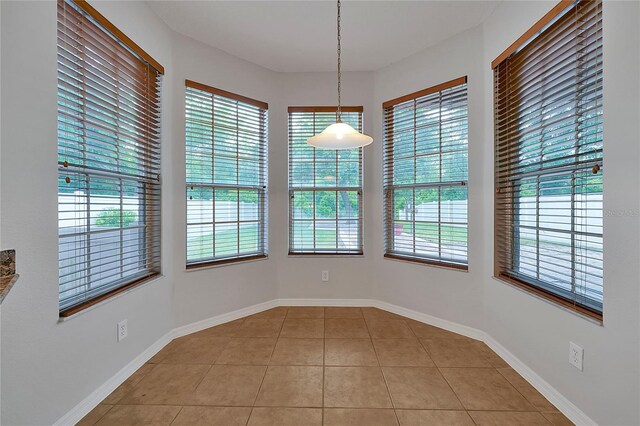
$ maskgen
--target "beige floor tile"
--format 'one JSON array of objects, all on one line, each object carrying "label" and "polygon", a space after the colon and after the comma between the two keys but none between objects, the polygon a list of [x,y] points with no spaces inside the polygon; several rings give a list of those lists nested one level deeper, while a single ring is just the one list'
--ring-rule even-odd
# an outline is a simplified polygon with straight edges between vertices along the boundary
[{"label": "beige floor tile", "polygon": [[224,365],[214,365],[209,372],[198,386],[193,399],[193,405],[243,406],[252,406],[254,402],[266,370],[266,366],[246,366]]},{"label": "beige floor tile", "polygon": [[434,367],[435,365],[418,340],[414,339],[373,339],[373,343],[381,366],[401,366],[424,367]]},{"label": "beige floor tile", "polygon": [[278,337],[284,320],[282,319],[257,319],[251,318],[245,320],[241,327],[235,332],[236,337]]},{"label": "beige floor tile", "polygon": [[556,407],[552,404],[539,392],[513,369],[511,368],[499,368],[498,371],[531,403],[540,411],[549,412],[553,412],[557,411]]},{"label": "beige floor tile", "polygon": [[441,372],[467,410],[500,410],[535,411],[534,407],[495,369],[491,368],[440,368]]},{"label": "beige floor tile", "polygon": [[281,336],[278,340],[270,362],[271,365],[323,365],[323,361],[324,339],[289,338],[282,338]]},{"label": "beige floor tile", "polygon": [[316,318],[316,319],[320,318],[324,318],[324,307],[290,307],[288,310],[287,318]]},{"label": "beige floor tile", "polygon": [[391,401],[381,371],[379,367],[325,367],[324,384],[324,406],[329,407],[352,408],[392,408]]},{"label": "beige floor tile", "polygon": [[108,426],[159,425],[170,425],[180,410],[181,406],[158,405],[160,406],[148,405],[116,405],[95,424],[98,426]]},{"label": "beige floor tile", "polygon": [[161,352],[166,355],[155,360],[159,363],[170,364],[213,364],[225,347],[229,342],[230,338],[226,337],[201,337],[185,336],[174,340],[167,345]]},{"label": "beige floor tile", "polygon": [[158,364],[118,402],[121,404],[132,404],[183,405],[192,399],[195,390],[199,383],[205,376],[211,367],[207,365],[188,365]]},{"label": "beige floor tile", "polygon": [[378,362],[375,351],[370,339],[325,339],[325,365],[330,366],[377,366]]},{"label": "beige floor tile", "polygon": [[216,361],[216,364],[254,365],[267,365],[276,343],[276,338],[233,338],[228,344]]},{"label": "beige floor tile", "polygon": [[425,339],[421,340],[429,355],[435,364],[439,367],[491,367],[485,356],[474,343],[467,340],[459,339]]},{"label": "beige floor tile", "polygon": [[118,403],[123,396],[133,389],[134,385],[138,384],[142,380],[146,374],[152,370],[155,366],[155,364],[145,364],[135,372],[128,378],[106,398],[102,402],[102,404],[114,404]]},{"label": "beige floor tile", "polygon": [[549,426],[550,424],[548,420],[543,417],[539,412],[524,412],[502,411],[469,411],[469,414],[477,426],[502,426],[506,425],[519,426]]},{"label": "beige floor tile", "polygon": [[274,307],[276,308],[269,309],[252,315],[247,318],[255,319],[283,319],[286,317],[289,307]]},{"label": "beige floor tile", "polygon": [[507,362],[505,361],[485,344],[484,342],[478,341],[472,341],[479,349],[484,355],[487,360],[492,367],[497,368],[511,368]]},{"label": "beige floor tile", "polygon": [[341,318],[337,319],[325,319],[325,338],[369,338],[369,334],[364,319],[356,318]]},{"label": "beige floor tile", "polygon": [[423,339],[437,339],[441,338],[462,339],[472,340],[467,337],[436,327],[420,322],[413,320],[407,320],[408,325],[418,338]]},{"label": "beige floor tile", "polygon": [[324,410],[324,426],[398,426],[398,424],[394,410],[390,409],[348,409],[330,408]]},{"label": "beige floor tile", "polygon": [[114,406],[102,403],[101,403],[92,410],[79,421],[75,426],[93,426]]},{"label": "beige floor tile", "polygon": [[319,408],[282,408],[260,407],[255,407],[248,422],[248,426],[322,426],[322,410]]},{"label": "beige floor tile", "polygon": [[251,413],[251,407],[221,407],[199,406],[185,406],[180,412],[172,424],[172,426],[198,426],[202,425],[215,426],[246,426],[247,422]]},{"label": "beige floor tile", "polygon": [[400,426],[438,426],[442,425],[453,426],[474,426],[474,423],[466,411],[442,410],[396,410],[396,413],[400,422]]},{"label": "beige floor tile", "polygon": [[404,320],[385,320],[371,319],[366,318],[366,324],[372,338],[404,339],[408,339],[415,338],[415,336]]},{"label": "beige floor tile", "polygon": [[462,405],[445,380],[436,368],[394,367],[383,367],[383,371],[395,409],[463,409]]},{"label": "beige floor tile", "polygon": [[572,426],[575,424],[566,417],[561,413],[557,412],[553,412],[549,413],[545,412],[541,414],[549,421],[549,422],[555,426]]},{"label": "beige floor tile", "polygon": [[363,318],[363,316],[361,308],[355,307],[325,307],[325,318]]},{"label": "beige floor tile", "polygon": [[390,320],[397,319],[404,320],[405,318],[399,315],[381,309],[370,307],[362,307],[362,312],[366,320],[374,319],[381,320]]},{"label": "beige floor tile", "polygon": [[322,338],[324,334],[324,319],[292,318],[286,318],[279,337],[296,338]]},{"label": "beige floor tile", "polygon": [[255,404],[257,406],[286,407],[322,407],[322,386],[323,368],[316,366],[270,366],[267,371]]},{"label": "beige floor tile", "polygon": [[240,319],[236,320],[202,330],[191,335],[193,337],[234,337],[244,322],[245,318]]}]

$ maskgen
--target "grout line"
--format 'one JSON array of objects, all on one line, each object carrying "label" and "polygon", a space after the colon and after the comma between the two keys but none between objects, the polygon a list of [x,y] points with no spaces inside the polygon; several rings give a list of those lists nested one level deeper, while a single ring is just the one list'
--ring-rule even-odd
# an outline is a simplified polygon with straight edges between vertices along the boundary
[{"label": "grout line", "polygon": [[173,424],[177,418],[183,410],[184,408],[184,406],[181,406],[179,411],[176,414],[170,423],[170,425],[174,425]]},{"label": "grout line", "polygon": [[321,420],[321,424],[324,426],[325,418],[324,420],[325,404],[325,367],[326,361],[325,357],[326,347],[326,308],[323,308],[323,339],[322,362],[322,387]]},{"label": "grout line", "polygon": [[399,425],[400,421],[397,414],[394,400],[390,391],[388,383],[383,371],[377,351],[373,341],[369,327],[365,318],[365,326],[369,335],[369,339],[374,351],[375,356],[378,363],[378,367],[383,378],[385,385],[392,407],[397,424]]},{"label": "grout line", "polygon": [[[117,404],[114,404],[110,406],[108,410],[93,423],[93,425],[95,425],[107,415],[116,405]],[[98,406],[103,403],[101,402]]]}]

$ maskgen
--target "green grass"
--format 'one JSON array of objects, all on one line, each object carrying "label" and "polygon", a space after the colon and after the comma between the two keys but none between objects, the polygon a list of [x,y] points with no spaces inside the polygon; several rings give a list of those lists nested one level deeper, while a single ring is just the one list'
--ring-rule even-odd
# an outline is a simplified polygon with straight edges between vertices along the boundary
[{"label": "green grass", "polygon": [[[220,231],[216,233],[216,247],[215,256],[217,257],[256,252],[258,249],[258,225],[245,226],[240,229],[240,244],[238,252],[238,234],[236,230]],[[213,245],[213,234],[209,233],[201,236],[189,238],[188,241],[187,260],[193,260],[210,258],[214,256]],[[321,248],[328,248],[335,247],[336,241],[336,230],[317,229],[316,232],[316,247]],[[313,242],[313,229],[303,229],[300,234],[295,235],[299,241],[309,242]]]},{"label": "green grass", "polygon": [[[240,230],[240,243],[238,252],[238,232],[235,230],[226,230],[216,232],[215,239],[216,247],[215,256],[218,257],[246,253],[256,252],[258,249],[258,224],[250,226],[243,226]],[[214,256],[213,245],[213,234],[209,233],[201,236],[189,238],[187,245],[187,259],[192,260],[197,259],[210,258]]]},{"label": "green grass", "polygon": [[[316,241],[316,248],[335,248],[336,244],[336,230],[316,229],[315,233]],[[306,243],[313,243],[313,229],[305,229],[300,233],[295,236],[297,241],[300,241]]]},{"label": "green grass", "polygon": [[[459,244],[467,244],[467,232],[466,228],[447,225],[440,225],[443,241]],[[421,223],[419,222],[415,224],[415,232],[417,237],[431,242],[438,243],[439,239],[438,236],[439,228],[437,223]],[[409,224],[404,224],[404,232],[410,233],[411,228]]]}]

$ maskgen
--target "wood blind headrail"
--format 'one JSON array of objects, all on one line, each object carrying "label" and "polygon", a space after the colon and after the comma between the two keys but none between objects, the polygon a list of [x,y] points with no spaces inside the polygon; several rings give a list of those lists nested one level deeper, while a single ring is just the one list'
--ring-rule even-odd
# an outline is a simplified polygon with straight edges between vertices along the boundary
[{"label": "wood blind headrail", "polygon": [[146,52],[137,44],[119,29],[85,0],[67,0],[71,3],[75,5],[110,33],[129,49],[144,60],[160,74],[164,74],[164,67]]},{"label": "wood blind headrail", "polygon": [[[298,113],[315,112],[329,112],[329,113],[337,111],[337,106],[288,106],[288,112],[291,113],[300,112]],[[357,112],[362,113],[364,109],[363,110],[363,106],[341,106],[341,112]]]},{"label": "wood blind headrail", "polygon": [[463,76],[434,86],[399,97],[385,102],[382,104],[383,108],[388,108],[395,105],[414,99],[429,95],[435,93],[457,86],[467,83],[467,76]]},{"label": "wood blind headrail", "polygon": [[212,94],[217,95],[231,99],[249,104],[268,111],[268,103],[244,96],[210,86],[187,79],[185,82],[186,87],[188,87],[204,91]]},{"label": "wood blind headrail", "polygon": [[539,33],[548,25],[577,2],[574,0],[562,0],[556,5],[521,36],[491,62],[491,68],[494,69],[507,58],[526,45]]}]

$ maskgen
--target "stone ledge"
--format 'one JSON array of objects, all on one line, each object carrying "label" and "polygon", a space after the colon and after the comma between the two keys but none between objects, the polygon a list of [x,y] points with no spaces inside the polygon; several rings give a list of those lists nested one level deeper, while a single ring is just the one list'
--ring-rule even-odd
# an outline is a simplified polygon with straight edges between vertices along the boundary
[{"label": "stone ledge", "polygon": [[13,275],[0,277],[0,305],[4,299],[11,289],[14,284],[18,280],[19,276],[17,273]]}]

